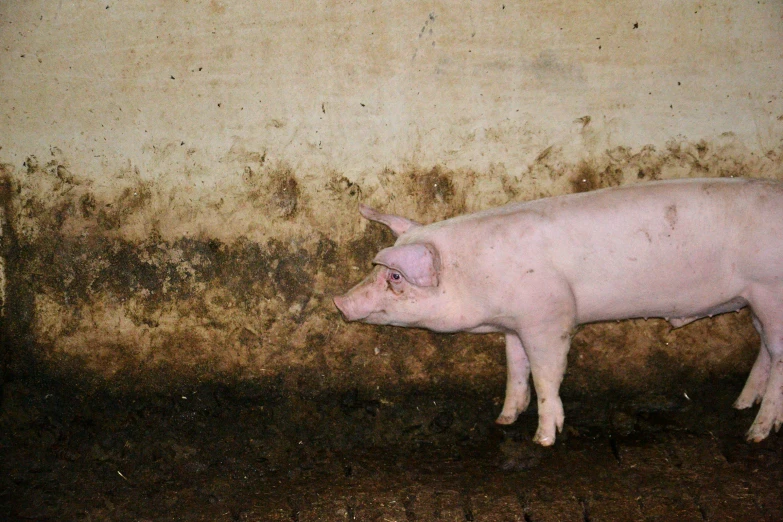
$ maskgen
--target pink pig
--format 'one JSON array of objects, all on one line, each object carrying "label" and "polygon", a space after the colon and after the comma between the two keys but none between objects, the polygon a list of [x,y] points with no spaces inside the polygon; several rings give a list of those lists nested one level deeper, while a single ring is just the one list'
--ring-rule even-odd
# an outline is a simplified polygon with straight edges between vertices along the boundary
[{"label": "pink pig", "polygon": [[737,179],[692,179],[649,183],[512,204],[423,226],[404,217],[382,214],[362,204],[359,212],[366,218],[387,225],[398,238],[394,246],[381,250],[373,261],[375,268],[362,282],[333,301],[348,321],[426,328],[438,332],[503,332],[506,340],[507,378],[505,402],[496,423],[511,425],[530,402],[530,373],[537,393],[539,424],[534,440],[544,446],[552,445],[565,420],[559,392],[573,330],[578,324],[632,318],[663,317],[676,328],[699,319],[751,306],[754,325],[761,337],[761,347],[746,384],[734,406],[741,410],[761,401],[760,409],[746,437],[758,443],[783,424],[783,182]]}]

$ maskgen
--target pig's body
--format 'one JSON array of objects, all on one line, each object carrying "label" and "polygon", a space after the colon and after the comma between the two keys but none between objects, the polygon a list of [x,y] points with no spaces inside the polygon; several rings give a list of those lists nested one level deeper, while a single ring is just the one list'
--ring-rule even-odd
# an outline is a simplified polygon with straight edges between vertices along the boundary
[{"label": "pig's body", "polygon": [[539,426],[535,440],[545,445],[552,444],[564,418],[559,392],[573,328],[580,323],[641,317],[665,317],[676,327],[697,319],[750,306],[763,341],[760,354],[736,406],[744,408],[763,398],[761,409],[749,433],[749,439],[760,440],[783,423],[783,186],[780,182],[714,179],[659,182],[514,204],[425,226],[363,208],[364,216],[388,224],[400,236],[394,247],[381,252],[375,262],[379,265],[367,279],[335,302],[349,320],[404,326],[418,326],[438,331],[505,332],[508,369],[506,400],[498,423],[511,424],[528,405],[530,395],[528,382],[531,370],[538,398]]}]

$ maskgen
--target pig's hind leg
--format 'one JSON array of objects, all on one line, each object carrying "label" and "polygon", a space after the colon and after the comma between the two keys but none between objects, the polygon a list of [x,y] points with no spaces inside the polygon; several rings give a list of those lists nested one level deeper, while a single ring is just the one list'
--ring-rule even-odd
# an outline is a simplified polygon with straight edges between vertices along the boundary
[{"label": "pig's hind leg", "polygon": [[771,362],[770,353],[765,343],[762,327],[760,321],[754,314],[752,318],[754,326],[758,332],[761,338],[759,353],[741,393],[733,405],[737,409],[746,409],[761,401],[765,392],[770,372]]},{"label": "pig's hind leg", "polygon": [[[773,429],[777,431],[783,423],[783,288],[773,290],[759,291],[752,301],[751,306],[761,330],[762,346],[767,349],[769,360],[769,373],[758,413],[747,434],[747,440],[755,442],[759,442],[766,438]],[[761,379],[765,363],[762,358],[757,376]]]},{"label": "pig's hind leg", "polygon": [[508,425],[514,423],[521,412],[526,410],[529,404],[531,395],[529,386],[530,370],[530,364],[521,341],[515,333],[509,333],[505,335],[506,345],[507,383],[503,409],[496,421],[499,425]]}]

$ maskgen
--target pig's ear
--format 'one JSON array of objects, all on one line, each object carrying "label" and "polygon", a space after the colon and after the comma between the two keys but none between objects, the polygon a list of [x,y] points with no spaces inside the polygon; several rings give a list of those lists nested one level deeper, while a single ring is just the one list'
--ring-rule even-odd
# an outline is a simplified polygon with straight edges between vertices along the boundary
[{"label": "pig's ear", "polygon": [[396,238],[411,229],[422,225],[418,223],[399,216],[388,214],[383,214],[370,207],[360,203],[359,211],[362,216],[369,220],[378,222],[388,226],[392,231]]},{"label": "pig's ear", "polygon": [[398,271],[412,284],[422,287],[433,287],[438,286],[438,276],[440,268],[440,262],[437,250],[432,245],[418,243],[389,247],[382,250],[378,253],[373,261],[374,264],[379,264]]}]

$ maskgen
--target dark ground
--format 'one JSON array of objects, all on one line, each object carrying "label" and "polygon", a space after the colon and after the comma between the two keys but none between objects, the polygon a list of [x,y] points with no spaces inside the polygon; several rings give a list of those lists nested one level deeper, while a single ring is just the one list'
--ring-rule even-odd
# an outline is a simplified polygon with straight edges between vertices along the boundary
[{"label": "dark ground", "polygon": [[449,389],[327,393],[292,392],[281,382],[183,386],[169,394],[117,394],[103,389],[48,379],[39,375],[4,383],[0,421],[0,514],[3,520],[166,521],[274,520],[289,521],[334,520],[412,521],[417,520],[493,521],[706,520],[783,520],[783,432],[758,445],[745,442],[743,436],[756,412],[737,412],[730,407],[743,382],[715,383],[684,395],[650,396],[622,399],[565,397],[566,429],[553,448],[540,448],[529,442],[535,428],[535,413],[527,413],[511,428],[500,428],[491,423],[499,408],[486,397]]}]

